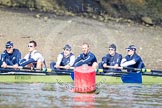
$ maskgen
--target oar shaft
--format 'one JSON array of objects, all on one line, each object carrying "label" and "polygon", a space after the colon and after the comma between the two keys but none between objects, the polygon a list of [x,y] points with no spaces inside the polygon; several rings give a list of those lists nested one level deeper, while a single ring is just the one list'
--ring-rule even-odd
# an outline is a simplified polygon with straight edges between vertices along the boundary
[{"label": "oar shaft", "polygon": [[123,67],[119,67],[111,66],[106,66],[106,68],[118,69],[123,69]]},{"label": "oar shaft", "polygon": [[136,71],[142,71],[142,69],[129,67],[122,67],[123,69]]},{"label": "oar shaft", "polygon": [[0,68],[0,74],[9,73],[15,73],[13,72],[17,73],[16,72],[21,74],[22,72],[25,73],[29,74],[32,73],[30,74],[35,73],[40,73],[53,74],[69,74],[73,72],[72,70],[62,70],[58,69],[52,70],[49,72],[45,71],[47,72],[45,72],[41,70],[36,70],[38,71],[34,70],[23,70],[19,69],[5,68]]},{"label": "oar shaft", "polygon": [[[143,69],[129,67],[119,67],[115,68],[114,66],[107,66],[107,68],[117,69],[126,70],[132,70],[136,72],[136,71],[145,72],[149,72],[158,73],[162,73],[162,70],[154,70],[142,68]],[[96,72],[114,72],[115,70],[99,69],[98,68]],[[117,71],[116,70],[116,72],[117,72]]]},{"label": "oar shaft", "polygon": [[121,72],[128,73],[125,71],[126,72],[122,71],[113,70],[101,69],[97,69],[96,72],[101,73],[101,72],[110,73],[110,72],[119,73]]},{"label": "oar shaft", "polygon": [[[17,69],[23,69],[36,70],[40,70],[42,69],[37,69],[33,67],[26,67],[18,66]],[[13,66],[7,66],[7,68],[15,69],[15,67]]]},{"label": "oar shaft", "polygon": [[123,69],[131,70],[136,71],[145,72],[149,72],[162,73],[162,70],[154,70],[142,68],[143,69],[135,68],[127,67],[123,67]]},{"label": "oar shaft", "polygon": [[[154,70],[142,68],[143,69],[129,67],[118,67],[118,69],[124,69],[122,70],[126,69],[124,70],[130,70],[144,72],[151,72],[162,73],[162,70]],[[113,66],[108,66],[109,68],[113,68]]]},{"label": "oar shaft", "polygon": [[[12,66],[7,66],[7,68],[11,68],[14,69],[16,67]],[[18,66],[18,69],[23,69],[23,67],[22,66]]]},{"label": "oar shaft", "polygon": [[162,73],[162,70],[151,70],[151,72]]},{"label": "oar shaft", "polygon": [[[25,69],[35,71],[41,71],[46,72],[50,72],[53,71],[49,68],[46,68],[40,69],[32,67],[26,67],[18,66],[17,70],[18,69]],[[14,69],[16,69],[12,66],[7,66],[7,68]]]},{"label": "oar shaft", "polygon": [[127,70],[128,70],[141,71],[141,69],[128,67],[120,67],[110,66],[106,66],[106,68],[116,69]]},{"label": "oar shaft", "polygon": [[[64,66],[59,66],[56,68],[66,69],[66,67]],[[70,67],[69,69],[74,69],[74,67]]]}]

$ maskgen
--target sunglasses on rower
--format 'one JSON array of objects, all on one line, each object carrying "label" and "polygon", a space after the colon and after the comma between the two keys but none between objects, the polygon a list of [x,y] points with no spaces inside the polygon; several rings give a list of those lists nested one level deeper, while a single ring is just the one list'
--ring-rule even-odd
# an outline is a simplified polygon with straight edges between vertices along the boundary
[{"label": "sunglasses on rower", "polygon": [[64,50],[68,51],[72,51],[69,49],[64,49]]},{"label": "sunglasses on rower", "polygon": [[6,47],[6,49],[11,49],[13,47]]},{"label": "sunglasses on rower", "polygon": [[128,49],[127,52],[130,52],[132,50]]},{"label": "sunglasses on rower", "polygon": [[114,51],[114,49],[113,48],[109,48],[109,51]]},{"label": "sunglasses on rower", "polygon": [[28,45],[28,47],[34,47],[32,45]]}]

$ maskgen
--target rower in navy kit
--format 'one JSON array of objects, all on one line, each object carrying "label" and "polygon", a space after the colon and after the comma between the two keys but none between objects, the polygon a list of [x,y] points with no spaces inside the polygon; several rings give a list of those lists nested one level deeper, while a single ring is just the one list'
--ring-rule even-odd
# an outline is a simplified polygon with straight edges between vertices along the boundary
[{"label": "rower in navy kit", "polygon": [[109,45],[108,49],[109,47],[108,51],[109,50],[108,54],[107,54],[103,57],[101,62],[99,64],[99,69],[103,69],[113,71],[118,72],[122,71],[121,70],[117,68],[121,66],[120,65],[122,59],[122,55],[116,52],[116,45],[114,44],[110,44],[112,45]]},{"label": "rower in navy kit", "polygon": [[[146,67],[145,66],[140,56],[136,53],[136,49],[135,45],[130,45],[127,49],[126,47],[127,53],[127,55],[122,59],[121,64],[122,67],[128,67],[141,69]],[[134,70],[129,70],[127,71],[131,72]]]},{"label": "rower in navy kit", "polygon": [[80,66],[84,64],[87,64],[88,66],[92,66],[95,70],[98,66],[96,56],[91,52],[89,50],[89,44],[87,43],[83,43],[82,48],[83,53],[80,54],[76,59],[74,65],[76,67]]},{"label": "rower in navy kit", "polygon": [[8,41],[5,46],[6,48],[2,54],[1,55],[1,61],[0,59],[1,63],[0,62],[1,66],[1,67],[6,68],[9,66],[12,66],[14,68],[18,68],[19,61],[21,58],[21,53],[18,49],[14,48],[14,45],[12,41]]},{"label": "rower in navy kit", "polygon": [[72,54],[72,49],[70,45],[66,44],[68,45],[65,45],[63,49],[64,49],[64,51],[60,53],[57,57],[57,62],[55,63],[56,62],[51,62],[50,65],[50,67],[52,70],[57,69],[70,69],[70,67],[72,67],[74,65],[75,57],[73,53]]}]

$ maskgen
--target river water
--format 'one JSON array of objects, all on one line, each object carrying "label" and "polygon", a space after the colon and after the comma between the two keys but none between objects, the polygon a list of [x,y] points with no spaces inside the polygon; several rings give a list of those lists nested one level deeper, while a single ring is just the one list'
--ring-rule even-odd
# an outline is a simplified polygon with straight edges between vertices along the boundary
[{"label": "river water", "polygon": [[10,107],[15,108],[65,108],[120,108],[127,108],[125,107],[132,108],[160,108],[162,105],[162,85],[160,84],[149,85],[133,84],[106,84],[102,83],[98,85],[98,93],[89,94],[77,93],[70,92],[70,89],[73,88],[73,84],[69,83],[55,83],[51,84],[39,83],[19,83],[7,84],[1,83],[0,86],[0,107],[2,108],[6,108]]}]

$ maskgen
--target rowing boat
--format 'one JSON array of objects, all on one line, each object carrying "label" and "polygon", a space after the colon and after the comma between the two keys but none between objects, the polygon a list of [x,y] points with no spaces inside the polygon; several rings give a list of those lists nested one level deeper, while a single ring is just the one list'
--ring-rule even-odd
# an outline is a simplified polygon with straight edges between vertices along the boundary
[{"label": "rowing boat", "polygon": [[[73,81],[70,74],[72,73],[66,71],[58,72],[35,72],[31,71],[15,70],[16,71],[11,70],[13,71],[8,71],[6,72],[0,71],[0,83],[72,83]],[[122,77],[127,74],[128,75],[130,74],[128,73],[123,72],[119,73],[109,72],[110,73],[101,74],[97,74],[96,77],[96,82],[99,83],[114,83],[119,84],[123,83]],[[142,84],[157,84],[162,83],[162,74],[160,73],[155,73],[149,72],[147,73],[141,73],[142,77]],[[128,78],[127,76],[126,78]]]}]

